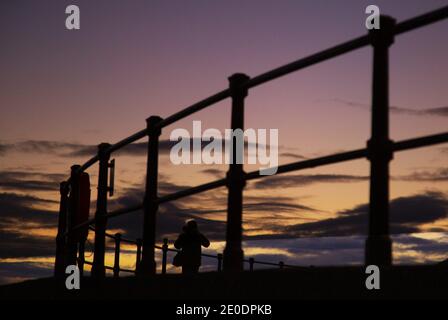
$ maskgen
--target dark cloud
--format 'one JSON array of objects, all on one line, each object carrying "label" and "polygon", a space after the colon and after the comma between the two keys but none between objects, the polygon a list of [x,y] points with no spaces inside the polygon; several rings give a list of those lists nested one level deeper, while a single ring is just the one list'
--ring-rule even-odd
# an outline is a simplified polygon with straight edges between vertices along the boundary
[{"label": "dark cloud", "polygon": [[[36,140],[27,140],[14,143],[0,143],[0,156],[3,156],[10,152],[27,153],[49,154],[64,157],[91,157],[97,154],[98,150],[98,146],[58,141]],[[147,156],[147,142],[137,142],[128,145],[114,152],[114,155],[137,156]],[[159,152],[162,154],[168,154],[173,146],[177,144],[179,141],[161,140],[159,142]],[[190,150],[193,150],[193,143],[198,141],[202,149],[212,142],[210,141],[203,141],[199,138],[189,138]],[[219,140],[224,153],[226,140],[224,139],[217,139]],[[245,141],[245,147],[249,147],[249,143]],[[258,144],[258,146],[264,146],[259,144]]]},{"label": "dark cloud", "polygon": [[[309,185],[316,183],[350,183],[364,181],[368,181],[369,177],[365,176],[342,174],[311,174],[307,175],[303,174],[297,174],[295,175],[277,175],[265,178],[257,181],[253,184],[253,188],[258,189],[285,188]],[[444,168],[425,171],[421,171],[406,175],[391,177],[391,179],[401,181],[424,181],[439,182],[448,181],[448,169]]]},{"label": "dark cloud", "polygon": [[200,171],[203,173],[211,175],[218,179],[224,178],[226,174],[226,171],[221,170],[217,169],[209,168],[211,169],[207,169]]},{"label": "dark cloud", "polygon": [[404,176],[394,177],[395,180],[410,181],[420,181],[439,182],[448,181],[448,169],[444,168],[439,168],[429,171],[420,171]]},{"label": "dark cloud", "polygon": [[8,151],[8,147],[6,145],[0,144],[0,156],[2,156]]},{"label": "dark cloud", "polygon": [[54,203],[54,201],[40,198],[12,193],[0,193],[0,258],[15,257],[25,257],[48,256],[54,255],[54,239],[50,237],[38,236],[31,235],[30,230],[44,227],[51,228],[57,226],[57,213],[52,211],[34,208],[38,205]]},{"label": "dark cloud", "polygon": [[[9,152],[47,154],[55,155],[63,157],[84,156],[92,157],[97,153],[98,149],[96,145],[89,145],[74,143],[56,141],[36,140],[29,140],[8,144],[4,143],[0,144],[0,155],[4,155]],[[137,143],[126,147],[122,153],[133,155],[147,154],[143,152],[146,150],[146,143]]]},{"label": "dark cloud", "polygon": [[33,153],[40,153],[63,154],[69,152],[74,149],[82,147],[82,145],[73,143],[61,142],[56,141],[36,140],[28,140],[10,144],[0,144],[0,150],[3,150],[3,153],[10,152]]},{"label": "dark cloud", "polygon": [[54,191],[59,189],[59,183],[65,179],[67,175],[60,174],[46,173],[42,173],[19,171],[4,171],[0,173],[0,186],[4,189],[14,190],[29,191]]},{"label": "dark cloud", "polygon": [[[448,201],[442,193],[432,192],[428,192],[424,194],[406,197],[402,197],[395,199],[390,202],[390,229],[392,234],[410,233],[420,231],[419,227],[423,224],[433,222],[447,217],[448,211]],[[338,236],[363,235],[367,234],[368,216],[368,206],[365,204],[339,213],[338,217],[318,221],[287,226],[278,230],[282,233],[281,237],[315,237]]]},{"label": "dark cloud", "polygon": [[[390,106],[389,108],[391,112],[398,114],[402,114],[418,116],[437,116],[448,117],[448,106],[438,107],[418,110],[416,109],[407,108],[394,106]],[[370,108],[370,105],[341,99],[334,99],[334,101],[350,106],[366,109]]]},{"label": "dark cloud", "polygon": [[291,175],[283,176],[279,175],[268,177],[258,181],[254,185],[254,189],[267,189],[279,187],[284,188],[301,186],[308,185],[315,183],[322,183],[324,182],[329,183],[354,182],[365,181],[369,179],[367,176],[346,175],[340,174],[311,174],[309,175]]},{"label": "dark cloud", "polygon": [[12,262],[0,263],[0,284],[4,284],[16,282],[23,281],[35,278],[49,277],[53,275],[53,269],[51,265],[33,262],[24,262]]}]

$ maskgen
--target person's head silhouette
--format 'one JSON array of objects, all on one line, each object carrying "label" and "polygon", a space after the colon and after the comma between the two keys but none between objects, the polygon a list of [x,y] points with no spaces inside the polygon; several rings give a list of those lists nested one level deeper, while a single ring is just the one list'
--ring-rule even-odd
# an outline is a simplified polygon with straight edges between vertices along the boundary
[{"label": "person's head silhouette", "polygon": [[188,220],[186,224],[186,228],[187,232],[193,232],[197,231],[198,227],[196,221],[194,220]]}]

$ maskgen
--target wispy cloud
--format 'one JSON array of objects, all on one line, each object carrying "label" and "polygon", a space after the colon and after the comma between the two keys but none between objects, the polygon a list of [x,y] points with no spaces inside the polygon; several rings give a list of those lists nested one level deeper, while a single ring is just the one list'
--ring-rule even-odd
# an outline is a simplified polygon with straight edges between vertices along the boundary
[{"label": "wispy cloud", "polygon": [[448,169],[446,168],[437,168],[437,169],[422,171],[418,171],[414,173],[407,175],[394,177],[395,180],[410,181],[418,181],[439,182],[443,182],[448,181]]},{"label": "wispy cloud", "polygon": [[[27,140],[14,143],[0,143],[0,156],[4,156],[11,152],[35,154],[48,154],[63,157],[91,157],[98,153],[98,146],[85,144],[58,141],[36,140]],[[115,152],[116,155],[137,156],[146,156],[148,149],[147,142],[138,142],[130,144]],[[178,141],[172,141],[164,139],[159,141],[159,152],[163,154],[167,154]],[[203,141],[199,138],[189,138],[190,149],[193,150],[193,145],[194,141],[199,142],[201,149],[211,143],[210,141]],[[224,151],[225,139],[219,139],[218,142],[220,142],[222,150]],[[249,144],[246,140],[245,142],[246,149]]]},{"label": "wispy cloud", "polygon": [[341,174],[311,174],[309,175],[293,175],[283,176],[279,175],[266,178],[255,183],[254,186],[255,189],[267,189],[279,187],[284,188],[294,187],[314,184],[315,183],[340,183],[357,182],[369,180],[368,176],[347,175]]},{"label": "wispy cloud", "polygon": [[308,158],[303,155],[289,152],[282,152],[281,154],[280,152],[280,157],[292,158],[298,160],[305,160]]},{"label": "wispy cloud", "polygon": [[[435,116],[448,117],[448,106],[439,107],[424,109],[414,109],[402,107],[394,106],[390,106],[389,108],[392,113],[419,116]],[[368,104],[350,101],[342,99],[334,99],[334,101],[348,106],[356,107],[361,108],[366,110],[370,110],[371,106]]]},{"label": "wispy cloud", "polygon": [[35,191],[53,191],[58,190],[59,186],[59,182],[63,180],[66,176],[62,174],[48,173],[43,173],[20,171],[4,171],[0,173],[0,187],[4,189],[8,190]]}]

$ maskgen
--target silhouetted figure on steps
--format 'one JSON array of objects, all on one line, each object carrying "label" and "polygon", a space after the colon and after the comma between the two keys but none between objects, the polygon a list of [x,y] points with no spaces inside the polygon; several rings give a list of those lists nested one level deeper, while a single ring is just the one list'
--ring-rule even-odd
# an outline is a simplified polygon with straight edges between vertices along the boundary
[{"label": "silhouetted figure on steps", "polygon": [[181,257],[182,265],[182,274],[192,274],[197,273],[201,264],[201,246],[209,247],[210,242],[204,235],[199,232],[197,224],[195,220],[189,220],[183,230],[174,244],[175,248],[182,250]]}]

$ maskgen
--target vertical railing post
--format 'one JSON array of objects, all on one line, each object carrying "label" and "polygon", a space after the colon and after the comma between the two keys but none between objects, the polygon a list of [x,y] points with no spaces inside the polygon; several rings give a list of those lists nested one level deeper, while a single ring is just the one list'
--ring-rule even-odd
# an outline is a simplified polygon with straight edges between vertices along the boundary
[{"label": "vertical railing post", "polygon": [[142,243],[142,239],[138,238],[137,240],[136,238],[136,244],[137,248],[136,257],[135,272],[138,273],[138,269],[141,261],[141,255]]},{"label": "vertical railing post", "polygon": [[389,95],[388,91],[389,83],[389,75],[388,56],[389,46],[394,42],[394,35],[395,19],[385,16],[380,16],[380,29],[374,29],[370,31],[371,41],[374,50],[373,59],[372,115],[371,138],[368,142],[368,158],[371,164],[370,177],[369,231],[368,237],[366,243],[365,261],[369,266],[370,264],[387,266],[392,264],[392,247],[391,240],[389,236],[389,163],[393,157],[392,146],[392,142],[389,138]]},{"label": "vertical railing post", "polygon": [[78,258],[78,266],[80,273],[81,276],[83,276],[85,259],[85,244],[86,240],[82,239],[79,243]]},{"label": "vertical railing post", "polygon": [[254,258],[249,258],[249,270],[252,271],[253,271],[254,267],[254,262],[255,262]]},{"label": "vertical railing post", "polygon": [[284,268],[284,263],[285,262],[281,261],[279,263],[279,268],[282,269]]},{"label": "vertical railing post", "polygon": [[166,274],[167,262],[168,243],[168,239],[166,238],[163,239],[162,252],[162,274]]},{"label": "vertical railing post", "polygon": [[153,275],[156,273],[155,250],[156,224],[156,216],[158,208],[157,190],[158,184],[158,163],[159,141],[161,130],[157,125],[162,119],[157,116],[152,116],[147,119],[148,147],[147,163],[146,186],[144,200],[143,242],[143,246],[142,257],[138,271],[140,275],[145,276]]},{"label": "vertical railing post", "polygon": [[71,167],[70,188],[69,203],[69,207],[67,223],[68,234],[67,238],[66,265],[77,265],[77,241],[76,236],[72,230],[74,226],[76,219],[76,215],[78,211],[79,201],[79,181],[80,171],[79,173],[80,165],[74,165]]},{"label": "vertical railing post", "polygon": [[108,163],[110,158],[110,154],[108,150],[111,145],[107,143],[102,143],[98,145],[99,170],[98,179],[97,205],[95,215],[95,232],[94,255],[91,276],[100,279],[105,277],[105,268],[104,264],[105,256],[105,245],[106,241],[105,237],[107,218],[106,220],[107,210],[108,177]]},{"label": "vertical railing post", "polygon": [[118,278],[119,277],[120,269],[120,249],[121,239],[121,235],[120,233],[116,233],[115,236],[115,252],[114,259],[113,274],[114,278]]},{"label": "vertical railing post", "polygon": [[223,254],[219,253],[218,255],[217,253],[217,258],[218,262],[217,271],[220,272],[222,271],[222,264],[223,258]]},{"label": "vertical railing post", "polygon": [[[242,248],[242,219],[243,191],[245,184],[245,175],[242,160],[244,156],[244,135],[242,138],[243,142],[236,140],[232,134],[231,139],[232,148],[229,169],[227,176],[228,197],[227,208],[226,245],[224,252],[224,271],[239,272],[243,270],[243,262],[244,254]],[[229,88],[231,92],[232,101],[231,128],[233,133],[240,131],[243,135],[244,125],[244,100],[249,91],[242,85],[250,79],[246,74],[233,74],[229,79]]]},{"label": "vertical railing post", "polygon": [[58,221],[58,231],[56,239],[56,250],[55,261],[54,274],[56,277],[60,277],[64,276],[66,264],[65,260],[66,248],[66,236],[65,234],[67,230],[67,215],[68,197],[69,187],[67,182],[60,182],[60,203]]}]

